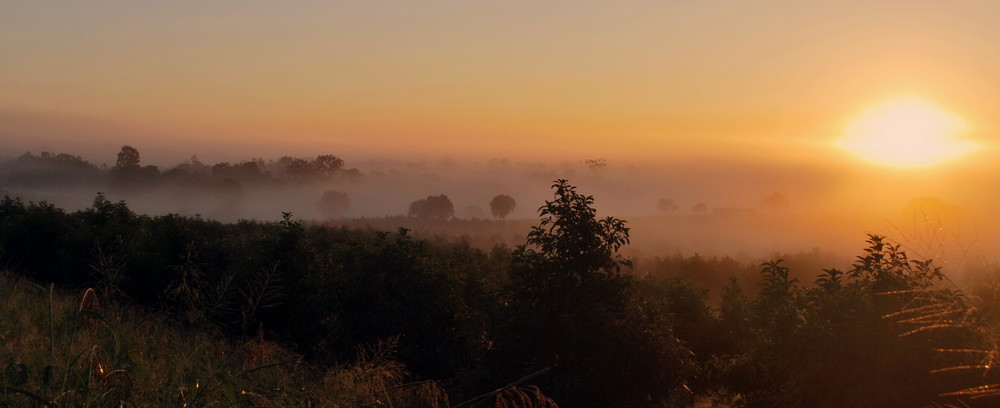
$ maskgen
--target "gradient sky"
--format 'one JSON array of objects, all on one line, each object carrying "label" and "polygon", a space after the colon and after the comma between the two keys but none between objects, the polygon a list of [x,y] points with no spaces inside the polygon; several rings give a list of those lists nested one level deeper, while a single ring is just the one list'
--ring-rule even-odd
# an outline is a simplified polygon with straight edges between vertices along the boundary
[{"label": "gradient sky", "polygon": [[375,156],[402,156],[416,153],[502,157],[631,157],[654,161],[679,155],[779,159],[843,154],[826,148],[848,118],[874,102],[900,94],[919,94],[968,120],[976,138],[988,141],[995,132],[1000,105],[1000,2],[992,1],[641,1],[172,1],[166,2],[5,0],[0,7],[0,147],[11,155],[43,149],[111,155],[123,142],[172,158],[198,153],[209,159],[330,152]]}]

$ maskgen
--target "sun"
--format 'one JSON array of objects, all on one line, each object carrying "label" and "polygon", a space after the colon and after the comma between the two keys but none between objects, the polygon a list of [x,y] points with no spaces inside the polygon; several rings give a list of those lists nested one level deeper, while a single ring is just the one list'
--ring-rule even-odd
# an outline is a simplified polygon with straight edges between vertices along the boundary
[{"label": "sun", "polygon": [[842,138],[836,142],[837,146],[850,152],[861,159],[886,166],[901,168],[912,168],[932,166],[953,160],[979,149],[979,143],[959,137],[969,129],[967,123],[961,118],[923,99],[915,97],[902,97],[888,100],[867,109],[846,124]]}]

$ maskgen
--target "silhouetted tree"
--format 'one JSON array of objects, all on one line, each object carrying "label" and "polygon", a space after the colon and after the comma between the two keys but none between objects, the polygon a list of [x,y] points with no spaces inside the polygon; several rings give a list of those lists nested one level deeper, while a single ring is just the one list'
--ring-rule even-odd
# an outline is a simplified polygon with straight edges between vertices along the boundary
[{"label": "silhouetted tree", "polygon": [[128,145],[124,145],[121,149],[117,156],[115,168],[133,168],[138,167],[140,160],[139,152],[134,148]]},{"label": "silhouetted tree", "polygon": [[226,177],[232,168],[232,165],[228,162],[221,162],[211,166],[211,172],[212,176],[221,178]]},{"label": "silhouetted tree", "polygon": [[160,172],[156,166],[150,165],[144,167],[139,165],[140,159],[139,152],[134,148],[128,145],[124,145],[121,149],[117,156],[116,164],[109,173],[112,186],[118,188],[146,188],[150,187],[159,181]]},{"label": "silhouetted tree", "polygon": [[312,176],[315,172],[314,166],[309,162],[303,159],[297,158],[293,158],[288,164],[285,171],[288,176],[295,178],[307,178]]},{"label": "silhouetted tree", "polygon": [[708,211],[708,206],[703,203],[699,202],[692,207],[692,212],[700,214]]},{"label": "silhouetted tree", "polygon": [[678,208],[674,201],[674,200],[666,198],[660,198],[657,203],[657,208],[665,212],[669,212],[676,211]]},{"label": "silhouetted tree", "polygon": [[200,160],[197,156],[198,155],[194,155],[184,162],[176,166],[175,169],[186,171],[188,173],[206,173],[210,171],[211,167],[204,164]]},{"label": "silhouetted tree", "polygon": [[532,227],[528,235],[528,244],[537,247],[538,251],[525,252],[532,257],[539,256],[554,263],[571,274],[579,274],[579,280],[589,280],[593,275],[608,274],[617,274],[622,268],[631,265],[617,253],[618,249],[629,242],[629,228],[625,227],[625,221],[611,217],[598,220],[593,205],[593,197],[577,193],[575,186],[569,185],[567,180],[559,179],[554,186],[556,199],[548,202],[538,210],[542,218],[539,226]]},{"label": "silhouetted tree", "polygon": [[501,359],[517,373],[529,373],[548,368],[552,370],[538,380],[544,391],[566,406],[644,406],[665,396],[682,381],[689,354],[674,337],[667,321],[656,317],[648,302],[634,298],[635,283],[626,271],[632,264],[617,252],[629,242],[629,231],[623,220],[610,217],[599,219],[593,206],[593,197],[580,194],[566,180],[560,179],[553,186],[556,197],[538,209],[542,220],[529,232],[526,246],[521,246],[514,252],[509,284],[510,298],[505,303],[504,325],[497,330],[496,346]]},{"label": "silhouetted tree", "polygon": [[349,198],[346,193],[334,190],[329,190],[324,192],[322,196],[316,205],[316,208],[325,216],[332,218],[340,217],[350,209],[350,203]]},{"label": "silhouetted tree", "polygon": [[496,217],[502,220],[516,208],[516,201],[510,196],[501,194],[494,197],[490,202],[491,213]]},{"label": "silhouetted tree", "polygon": [[227,162],[223,162],[212,166],[211,171],[212,176],[218,179],[232,179],[240,181],[256,181],[264,179],[266,176],[261,170],[256,162],[252,161],[247,161],[234,165],[232,165]]},{"label": "silhouetted tree", "polygon": [[293,162],[296,158],[289,156],[283,156],[278,159],[270,161],[268,163],[268,167],[272,169],[276,173],[282,175],[286,175],[288,166]]},{"label": "silhouetted tree", "polygon": [[313,170],[319,177],[330,177],[339,174],[345,164],[343,160],[333,155],[319,155],[312,163]]},{"label": "silhouetted tree", "polygon": [[409,215],[413,217],[436,219],[442,220],[450,218],[454,213],[454,207],[451,201],[445,194],[435,196],[430,196],[424,199],[417,200],[410,204],[409,211]]},{"label": "silhouetted tree", "polygon": [[354,176],[359,174],[356,169],[344,170],[344,161],[336,156],[332,155],[321,155],[311,161],[300,158],[287,156],[280,157],[276,162],[272,162],[272,165],[278,173],[282,173],[288,177],[299,179],[306,179],[335,176],[346,172],[350,175]]},{"label": "silhouetted tree", "polygon": [[351,169],[341,170],[340,175],[346,178],[359,178],[364,176],[364,175],[361,171],[356,168],[349,168]]}]

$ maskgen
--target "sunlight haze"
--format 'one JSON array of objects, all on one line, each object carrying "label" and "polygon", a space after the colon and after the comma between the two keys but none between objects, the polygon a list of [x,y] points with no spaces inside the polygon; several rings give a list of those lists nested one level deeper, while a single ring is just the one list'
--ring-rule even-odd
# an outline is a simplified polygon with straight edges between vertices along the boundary
[{"label": "sunlight haze", "polygon": [[[355,2],[183,1],[151,4],[108,0],[82,4],[12,0],[0,6],[0,149],[7,160],[28,152],[65,152],[111,167],[121,145],[139,149],[143,162],[167,170],[195,156],[207,163],[335,154],[365,174],[409,174],[409,184],[376,184],[348,192],[366,197],[350,214],[359,217],[399,213],[413,197],[448,192],[467,200],[471,215],[490,190],[524,191],[538,203],[555,177],[577,179],[604,200],[602,209],[625,216],[657,214],[656,200],[670,196],[687,210],[698,203],[723,211],[759,207],[762,198],[777,192],[789,197],[789,211],[817,218],[816,225],[836,225],[842,240],[780,238],[788,244],[845,246],[866,232],[885,230],[914,198],[934,197],[968,210],[964,241],[987,242],[996,194],[981,187],[1000,181],[996,145],[1000,55],[994,51],[1000,36],[994,17],[1000,13],[996,2],[790,2],[517,1]],[[274,217],[286,210],[315,215],[314,199],[271,203],[259,194],[258,207],[207,212],[223,217]],[[153,212],[180,211],[162,206],[163,199],[137,196],[130,201]],[[92,197],[48,196],[30,196],[80,208]],[[606,160],[608,171],[594,172],[583,164],[592,159]],[[532,218],[536,203],[519,209],[515,216]]]},{"label": "sunlight haze", "polygon": [[0,316],[0,407],[52,406],[571,408],[1000,407],[1000,6],[999,0],[572,0],[88,0],[0,0]]},{"label": "sunlight haze", "polygon": [[[72,5],[56,2],[12,1],[0,6],[0,34],[5,62],[0,69],[0,110],[12,116],[50,115],[46,127],[80,118],[113,122],[123,130],[105,133],[91,143],[112,146],[126,142],[160,149],[179,143],[202,155],[235,149],[250,157],[266,151],[301,152],[324,148],[373,156],[440,153],[482,156],[607,156],[653,160],[685,154],[712,156],[732,147],[765,143],[765,151],[781,145],[788,155],[804,154],[795,145],[835,138],[841,116],[907,88],[956,110],[988,116],[996,105],[998,54],[989,51],[999,35],[991,18],[999,11],[993,2],[797,2],[783,1],[704,3],[662,2],[403,2],[174,2],[153,5],[114,0]],[[29,140],[15,140],[5,122],[3,144],[6,149],[38,150],[76,137],[48,130]]]},{"label": "sunlight haze", "polygon": [[976,141],[958,139],[962,134],[967,132],[968,126],[964,120],[928,102],[916,97],[906,97],[886,101],[866,110],[847,124],[844,137],[838,142],[838,146],[865,160],[901,168],[932,166],[959,158],[978,149]]}]

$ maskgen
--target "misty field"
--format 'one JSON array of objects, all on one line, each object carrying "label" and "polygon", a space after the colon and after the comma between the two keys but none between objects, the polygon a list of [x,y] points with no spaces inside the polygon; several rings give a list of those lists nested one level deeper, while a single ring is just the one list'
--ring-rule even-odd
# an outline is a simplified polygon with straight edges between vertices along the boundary
[{"label": "misty field", "polygon": [[[180,215],[147,216],[98,194],[88,208],[72,212],[7,196],[0,204],[0,278],[3,348],[0,402],[6,406],[292,406],[568,407],[953,406],[989,406],[995,402],[999,272],[983,272],[959,289],[932,260],[911,259],[904,248],[881,236],[870,234],[849,269],[824,269],[812,276],[791,270],[781,258],[758,264],[726,258],[683,255],[625,258],[620,252],[630,244],[630,223],[615,217],[597,217],[594,200],[563,179],[556,181],[521,243],[481,249],[460,238],[439,232],[434,239],[415,238],[407,228],[385,230],[306,223],[286,212],[280,221],[222,222]],[[820,254],[790,255],[797,264],[816,263]],[[446,223],[444,218],[424,218],[423,224]],[[509,221],[495,221],[495,230]]]},{"label": "misty field", "polygon": [[1000,188],[999,1],[577,1],[127,1],[68,2],[0,0],[0,407],[590,408],[883,407],[967,408],[1000,406]]}]

